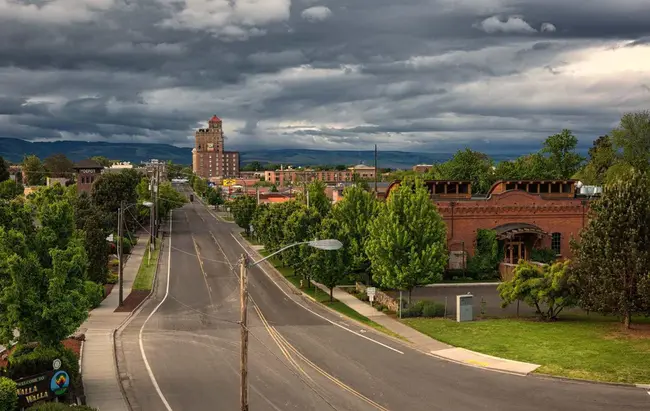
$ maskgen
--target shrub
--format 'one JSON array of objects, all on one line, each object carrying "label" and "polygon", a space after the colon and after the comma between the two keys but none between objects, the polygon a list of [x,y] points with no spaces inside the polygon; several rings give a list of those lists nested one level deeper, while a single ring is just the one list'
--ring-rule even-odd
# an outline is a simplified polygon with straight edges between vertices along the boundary
[{"label": "shrub", "polygon": [[556,261],[557,257],[555,251],[549,248],[538,249],[534,248],[531,253],[531,260],[537,262],[546,264],[550,264]]},{"label": "shrub", "polygon": [[122,241],[122,250],[123,254],[130,254],[133,247],[133,243],[129,239],[125,237]]},{"label": "shrub", "polygon": [[61,369],[66,371],[69,375],[71,379],[71,383],[69,391],[63,397],[63,399],[74,394],[76,388],[79,384],[80,380],[78,358],[75,353],[61,345],[54,347],[46,347],[34,344],[19,345],[12,352],[9,356],[6,371],[8,377],[14,380],[48,371],[52,369],[52,364],[55,359],[60,359],[62,364]]},{"label": "shrub", "polygon": [[17,409],[18,400],[17,393],[16,383],[12,380],[4,377],[0,377],[0,411],[13,411]]},{"label": "shrub", "polygon": [[422,317],[444,317],[445,313],[445,308],[444,304],[439,303],[432,301],[427,301],[422,310]]},{"label": "shrub", "polygon": [[47,402],[44,403],[40,403],[29,409],[31,411],[98,411],[97,409],[88,406],[76,405],[71,405],[63,403]]},{"label": "shrub", "polygon": [[107,277],[107,279],[106,283],[109,284],[117,284],[119,279],[119,278],[118,274],[112,273],[110,273]]},{"label": "shrub", "polygon": [[89,309],[93,309],[99,306],[104,298],[104,289],[103,285],[98,284],[92,281],[85,281],[84,288],[85,286],[85,293],[88,300],[89,305]]}]

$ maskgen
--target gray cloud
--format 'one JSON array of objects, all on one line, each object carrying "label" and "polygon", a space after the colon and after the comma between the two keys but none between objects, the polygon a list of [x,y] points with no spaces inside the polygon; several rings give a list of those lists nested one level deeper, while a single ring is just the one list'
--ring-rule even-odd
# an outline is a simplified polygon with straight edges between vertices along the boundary
[{"label": "gray cloud", "polygon": [[588,8],[562,0],[406,0],[398,2],[390,0],[190,0],[177,1],[54,0],[47,2],[0,0],[0,137],[155,142],[191,145],[193,130],[215,113],[223,118],[229,146],[316,147],[358,149],[377,143],[388,149],[447,150],[467,144],[494,150],[536,146],[539,140],[568,126],[586,144],[615,125],[622,112],[646,108],[650,75],[642,63],[649,59],[650,11],[645,0],[590,1]]}]

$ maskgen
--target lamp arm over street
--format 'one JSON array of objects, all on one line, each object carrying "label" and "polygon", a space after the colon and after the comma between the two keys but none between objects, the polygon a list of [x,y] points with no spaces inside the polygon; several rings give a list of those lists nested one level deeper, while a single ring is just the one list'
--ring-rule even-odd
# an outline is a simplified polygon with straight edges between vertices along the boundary
[{"label": "lamp arm over street", "polygon": [[284,251],[295,246],[301,245],[310,243],[308,242],[310,241],[306,241],[302,242],[299,242],[291,244],[281,248],[280,249],[261,259],[257,261],[251,262],[246,266],[251,267],[252,267],[276,255],[283,251]]}]

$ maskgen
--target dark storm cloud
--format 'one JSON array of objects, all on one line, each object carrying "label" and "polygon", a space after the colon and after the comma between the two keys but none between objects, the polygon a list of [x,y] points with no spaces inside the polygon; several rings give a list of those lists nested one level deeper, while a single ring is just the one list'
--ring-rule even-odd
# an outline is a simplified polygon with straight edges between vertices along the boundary
[{"label": "dark storm cloud", "polygon": [[[232,146],[267,144],[277,146],[365,146],[375,141],[395,148],[424,147],[470,143],[499,145],[519,139],[535,141],[568,125],[585,141],[608,131],[622,111],[634,108],[643,99],[627,86],[616,87],[606,80],[586,80],[581,89],[571,80],[573,53],[593,47],[612,48],[614,39],[628,41],[626,49],[642,50],[648,44],[650,11],[645,0],[570,2],[555,0],[403,0],[308,1],[266,0],[253,8],[250,1],[228,0],[196,0],[192,10],[185,10],[184,2],[93,0],[87,8],[72,0],[37,2],[42,11],[23,9],[14,1],[0,0],[0,137],[130,140],[187,144],[194,128],[215,112],[221,116]],[[603,96],[617,100],[623,92],[628,94],[625,107],[613,107]],[[649,78],[639,78],[638,84],[650,84]],[[547,96],[554,89],[557,97]]]}]

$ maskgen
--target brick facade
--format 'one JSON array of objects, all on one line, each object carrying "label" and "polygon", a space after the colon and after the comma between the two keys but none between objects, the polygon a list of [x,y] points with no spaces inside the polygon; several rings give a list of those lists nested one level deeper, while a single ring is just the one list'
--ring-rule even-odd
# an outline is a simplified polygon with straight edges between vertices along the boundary
[{"label": "brick facade", "polygon": [[92,185],[101,174],[104,167],[93,160],[82,160],[73,166],[77,174],[76,179],[77,192],[80,193],[82,192],[91,193]]},{"label": "brick facade", "polygon": [[238,177],[240,169],[240,159],[239,152],[229,151],[224,151],[224,136],[222,126],[222,120],[215,116],[208,121],[208,128],[200,129],[195,132],[195,146],[192,152],[193,172],[197,175],[203,178],[220,177]]},{"label": "brick facade", "polygon": [[[521,257],[528,259],[533,248],[554,248],[561,258],[571,258],[570,238],[579,238],[580,232],[587,222],[589,210],[589,199],[576,195],[574,181],[538,182],[499,182],[494,185],[486,197],[477,198],[467,194],[460,193],[460,189],[455,190],[458,194],[455,198],[450,192],[454,190],[437,190],[442,194],[435,195],[437,185],[448,185],[452,187],[460,187],[467,182],[442,182],[428,181],[428,185],[432,199],[435,203],[447,226],[447,238],[451,261],[462,257],[464,251],[469,255],[474,255],[478,229],[491,229],[503,234],[501,240],[507,242],[516,240],[521,241]],[[389,191],[398,186],[399,182],[394,182]]]}]

